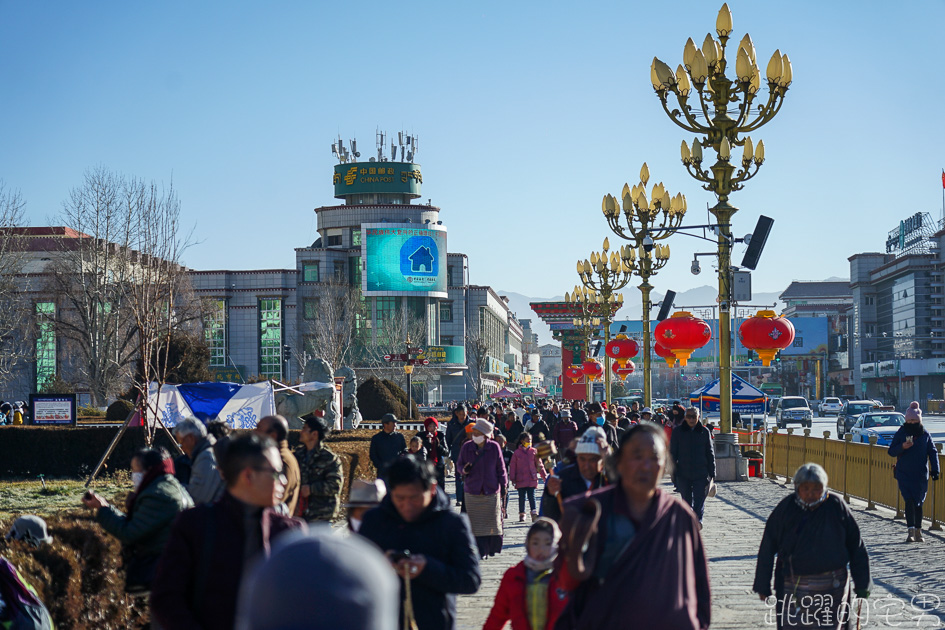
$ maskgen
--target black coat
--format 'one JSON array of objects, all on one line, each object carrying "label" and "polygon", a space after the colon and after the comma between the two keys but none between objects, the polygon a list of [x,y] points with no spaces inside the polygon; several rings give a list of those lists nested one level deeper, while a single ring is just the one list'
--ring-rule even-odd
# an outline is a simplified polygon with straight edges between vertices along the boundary
[{"label": "black coat", "polygon": [[586,412],[582,409],[576,409],[571,411],[571,420],[577,424],[579,432],[583,430],[584,426],[588,423],[588,417]]},{"label": "black coat", "polygon": [[670,456],[675,468],[674,473],[676,477],[691,480],[698,480],[716,477],[716,463],[711,435],[708,429],[702,423],[697,423],[695,427],[691,429],[686,422],[673,429],[670,444]]},{"label": "black coat", "polygon": [[446,444],[449,445],[453,444],[457,436],[461,435],[464,431],[464,426],[468,423],[468,419],[464,422],[460,422],[455,412],[446,426],[445,435]]},{"label": "black coat", "polygon": [[[524,424],[518,419],[516,419],[509,429],[502,431],[508,441],[509,446],[515,448],[518,444],[518,440],[521,434],[525,431]],[[504,429],[504,422],[503,427]]]},{"label": "black coat", "polygon": [[[557,475],[561,480],[561,487],[560,494],[562,503],[572,497],[581,495],[606,485],[606,479],[603,474],[598,474],[592,482],[589,489],[577,466],[573,464],[562,469]],[[546,485],[541,498],[541,515],[560,522],[562,514],[557,497],[549,492]]]},{"label": "black coat", "polygon": [[542,434],[546,440],[551,438],[551,432],[549,427],[543,419],[535,421],[529,431],[535,441],[539,440],[539,434]]},{"label": "black coat", "polygon": [[411,592],[415,616],[419,630],[451,630],[455,627],[456,607],[455,594],[472,594],[478,591],[481,581],[478,553],[467,518],[451,510],[447,496],[438,489],[431,504],[416,521],[408,523],[401,518],[388,495],[377,508],[366,513],[359,533],[379,546],[382,551],[409,551],[413,554],[423,554],[427,560],[426,568],[411,582]]},{"label": "black coat", "polygon": [[388,434],[382,430],[373,436],[371,440],[369,454],[370,459],[380,475],[387,464],[397,459],[402,452],[407,448],[406,442],[403,434],[395,431]]}]

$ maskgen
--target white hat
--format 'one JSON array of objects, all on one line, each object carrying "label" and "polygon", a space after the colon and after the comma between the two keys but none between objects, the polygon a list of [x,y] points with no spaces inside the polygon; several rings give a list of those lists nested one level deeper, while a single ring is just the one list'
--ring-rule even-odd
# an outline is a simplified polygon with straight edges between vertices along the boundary
[{"label": "white hat", "polygon": [[43,543],[51,543],[54,539],[48,534],[46,522],[40,517],[33,515],[25,515],[16,519],[6,537],[7,540],[22,540],[27,542],[35,547],[39,547]]},{"label": "white hat", "polygon": [[374,507],[380,504],[386,495],[386,484],[381,480],[370,481],[358,479],[352,482],[349,494],[349,501],[343,507],[347,508],[356,507]]},{"label": "white hat", "polygon": [[598,440],[606,441],[606,436],[604,432],[601,428],[595,426],[587,429],[583,435],[581,436],[575,449],[575,454],[590,454],[602,456],[602,449]]},{"label": "white hat", "polygon": [[650,407],[646,407],[642,409],[640,413],[643,414],[648,413],[652,415],[652,410]]},{"label": "white hat", "polygon": [[473,429],[478,431],[491,438],[493,431],[494,425],[484,418],[480,418],[474,423]]}]

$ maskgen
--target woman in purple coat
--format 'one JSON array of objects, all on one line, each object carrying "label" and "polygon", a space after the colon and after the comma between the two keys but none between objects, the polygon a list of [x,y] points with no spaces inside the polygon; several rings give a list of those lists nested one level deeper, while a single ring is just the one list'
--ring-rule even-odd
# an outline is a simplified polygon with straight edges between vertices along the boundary
[{"label": "woman in purple coat", "polygon": [[465,505],[480,556],[483,559],[501,552],[503,543],[503,531],[502,508],[504,503],[502,495],[508,480],[505,464],[500,447],[492,438],[494,426],[488,421],[480,417],[473,427],[471,440],[462,446],[456,466],[458,473],[463,475],[464,483]]},{"label": "woman in purple coat", "polygon": [[935,482],[939,476],[939,458],[929,432],[923,427],[921,410],[917,402],[912,402],[905,414],[905,424],[901,426],[893,438],[888,451],[889,456],[897,457],[895,473],[899,488],[905,502],[905,509],[908,532],[906,542],[924,542],[921,530],[923,515],[923,504],[927,495],[929,477]]}]

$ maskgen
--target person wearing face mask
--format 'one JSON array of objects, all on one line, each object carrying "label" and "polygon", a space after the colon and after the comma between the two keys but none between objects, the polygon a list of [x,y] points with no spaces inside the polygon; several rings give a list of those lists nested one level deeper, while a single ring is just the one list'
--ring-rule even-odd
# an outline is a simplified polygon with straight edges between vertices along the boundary
[{"label": "person wearing face mask", "polygon": [[135,490],[127,498],[124,513],[111,506],[103,497],[89,490],[81,500],[85,506],[96,510],[95,519],[106,531],[116,537],[125,548],[127,561],[125,565],[126,592],[134,594],[147,593],[154,578],[159,559],[170,534],[172,523],[180,512],[194,506],[191,497],[174,476],[174,466],[169,454],[162,448],[144,448],[137,451],[131,460],[132,478]]},{"label": "person wearing face mask", "polygon": [[568,600],[568,593],[560,586],[559,575],[553,570],[561,534],[557,525],[552,519],[541,517],[531,525],[526,538],[526,554],[524,559],[505,572],[495,597],[494,603],[482,630],[502,630],[507,622],[511,623],[511,630],[552,630]]},{"label": "person wearing face mask", "polygon": [[913,401],[905,414],[905,422],[894,435],[888,450],[888,455],[898,458],[894,470],[900,492],[905,502],[906,523],[909,529],[906,542],[924,542],[921,529],[923,505],[928,491],[928,483],[930,476],[934,482],[939,479],[939,458],[930,434],[922,424],[922,414],[918,402]]},{"label": "person wearing face mask", "polygon": [[797,469],[793,477],[795,490],[777,505],[767,520],[758,554],[753,590],[764,601],[771,596],[772,567],[774,571],[774,592],[776,596],[777,628],[814,627],[800,624],[803,619],[815,619],[824,622],[816,628],[847,628],[841,621],[842,612],[854,611],[849,576],[853,582],[853,592],[860,598],[868,597],[872,586],[868,553],[851,510],[839,495],[827,491],[828,481],[826,471],[815,463],[806,463]]},{"label": "person wearing face mask", "polygon": [[464,477],[465,506],[480,555],[483,559],[501,552],[504,532],[503,528],[502,509],[504,502],[502,494],[508,483],[507,471],[500,447],[492,438],[494,427],[489,421],[481,418],[475,422],[471,435],[471,440],[462,446],[456,468]]},{"label": "person wearing face mask", "polygon": [[[605,434],[607,443],[612,450],[616,450],[618,439],[616,427],[607,423],[605,418],[603,406],[598,402],[594,402],[587,406],[587,411],[589,418],[588,424],[585,427],[599,427]],[[582,434],[588,429],[579,429],[579,433]]]}]

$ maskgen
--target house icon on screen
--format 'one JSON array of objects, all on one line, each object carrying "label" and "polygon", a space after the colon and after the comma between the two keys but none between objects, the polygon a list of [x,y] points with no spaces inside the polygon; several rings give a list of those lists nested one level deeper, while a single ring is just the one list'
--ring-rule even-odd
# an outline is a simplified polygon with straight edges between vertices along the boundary
[{"label": "house icon on screen", "polygon": [[411,263],[411,271],[415,273],[431,273],[434,257],[429,247],[425,246],[420,246],[408,258]]}]

